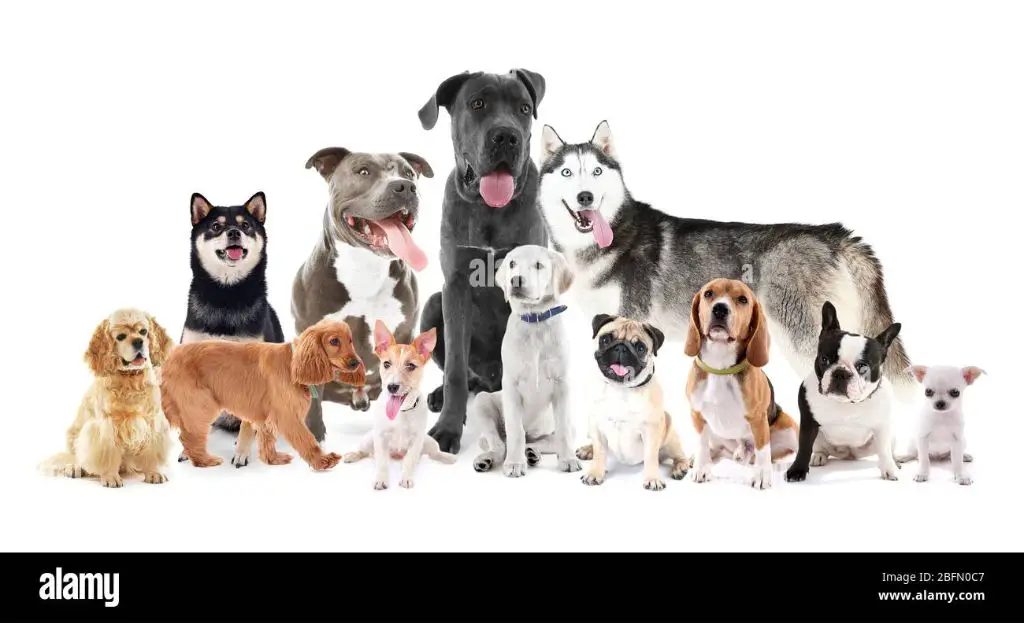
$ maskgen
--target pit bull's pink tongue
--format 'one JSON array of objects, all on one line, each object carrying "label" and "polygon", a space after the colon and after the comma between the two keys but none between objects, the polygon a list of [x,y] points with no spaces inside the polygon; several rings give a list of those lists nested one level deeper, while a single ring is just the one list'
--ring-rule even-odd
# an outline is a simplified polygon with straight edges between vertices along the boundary
[{"label": "pit bull's pink tongue", "polygon": [[405,396],[390,395],[387,399],[385,407],[386,407],[386,414],[389,420],[394,420],[398,413],[404,401]]},{"label": "pit bull's pink tongue", "polygon": [[507,205],[510,201],[515,191],[515,183],[511,174],[507,171],[499,170],[485,176],[480,180],[480,193],[487,205],[493,208],[501,208]]},{"label": "pit bull's pink tongue", "polygon": [[394,254],[408,263],[415,271],[422,271],[428,263],[427,257],[423,250],[417,246],[405,224],[397,216],[375,222],[385,233],[389,247]]},{"label": "pit bull's pink tongue", "polygon": [[618,363],[614,363],[609,366],[615,374],[621,377],[625,377],[628,371],[627,368]]},{"label": "pit bull's pink tongue", "polygon": [[593,209],[588,210],[581,210],[580,213],[591,221],[593,227],[592,232],[595,239],[600,248],[606,248],[612,243],[613,237],[612,229],[599,210]]},{"label": "pit bull's pink tongue", "polygon": [[239,247],[229,247],[226,249],[226,253],[229,259],[233,261],[237,261],[241,259],[243,255],[243,248]]}]

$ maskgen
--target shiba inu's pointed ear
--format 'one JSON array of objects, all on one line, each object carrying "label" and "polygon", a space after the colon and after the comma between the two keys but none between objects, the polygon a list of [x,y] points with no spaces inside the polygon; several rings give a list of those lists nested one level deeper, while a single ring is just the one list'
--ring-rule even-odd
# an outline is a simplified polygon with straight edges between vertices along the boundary
[{"label": "shiba inu's pointed ear", "polygon": [[266,202],[265,195],[261,190],[248,199],[244,206],[249,213],[261,223],[265,223],[266,213]]},{"label": "shiba inu's pointed ear", "polygon": [[981,375],[986,373],[981,368],[974,366],[969,366],[960,370],[965,381],[968,385],[972,385]]},{"label": "shiba inu's pointed ear", "polygon": [[593,332],[592,339],[597,337],[599,331],[602,327],[618,318],[617,316],[605,314],[598,314],[593,317],[592,322],[592,328]]},{"label": "shiba inu's pointed ear", "polygon": [[315,168],[317,171],[325,180],[329,180],[334,171],[342,160],[351,153],[349,150],[341,147],[328,147],[320,150],[311,156],[307,161],[305,165],[305,169]]},{"label": "shiba inu's pointed ear", "polygon": [[823,331],[837,331],[841,330],[837,315],[836,309],[832,303],[827,301],[823,304],[822,311],[822,321],[821,325]]},{"label": "shiba inu's pointed ear", "polygon": [[548,125],[544,125],[542,129],[542,139],[541,143],[542,147],[541,162],[546,162],[566,144],[557,133],[554,128]]},{"label": "shiba inu's pointed ear", "polygon": [[201,221],[212,211],[213,207],[205,197],[199,193],[193,193],[191,200],[191,220],[193,225],[197,224]]},{"label": "shiba inu's pointed ear", "polygon": [[435,126],[438,119],[439,106],[449,110],[455,96],[466,80],[473,76],[468,70],[460,74],[453,75],[442,82],[424,106],[418,111],[418,116],[424,129],[429,130]]},{"label": "shiba inu's pointed ear", "polygon": [[700,291],[694,295],[691,305],[691,310],[688,331],[684,346],[684,353],[688,356],[693,357],[699,354],[701,345],[702,337],[700,326]]},{"label": "shiba inu's pointed ear", "polygon": [[436,344],[436,329],[432,328],[426,332],[422,333],[414,339],[412,346],[420,357],[425,361],[430,357]]},{"label": "shiba inu's pointed ear", "polygon": [[375,322],[374,331],[374,352],[379,356],[395,344],[395,339],[390,331],[384,323],[379,319]]},{"label": "shiba inu's pointed ear", "polygon": [[617,153],[614,147],[612,136],[608,122],[605,120],[599,123],[591,139],[591,143],[605,154],[612,158],[617,158]]},{"label": "shiba inu's pointed ear", "polygon": [[427,178],[433,178],[434,174],[432,169],[428,162],[423,158],[413,153],[407,152],[399,152],[399,155],[407,161],[417,174]]},{"label": "shiba inu's pointed ear", "polygon": [[537,117],[537,109],[544,96],[546,88],[546,81],[540,74],[524,69],[514,69],[513,71],[517,77],[526,87],[532,99],[532,113],[535,120]]},{"label": "shiba inu's pointed ear", "polygon": [[664,343],[665,337],[663,332],[653,325],[645,323],[643,326],[645,330],[652,339],[652,354],[656,356],[661,347]]},{"label": "shiba inu's pointed ear", "polygon": [[918,382],[922,382],[926,375],[928,370],[927,366],[921,365],[910,365],[907,369],[914,377]]}]

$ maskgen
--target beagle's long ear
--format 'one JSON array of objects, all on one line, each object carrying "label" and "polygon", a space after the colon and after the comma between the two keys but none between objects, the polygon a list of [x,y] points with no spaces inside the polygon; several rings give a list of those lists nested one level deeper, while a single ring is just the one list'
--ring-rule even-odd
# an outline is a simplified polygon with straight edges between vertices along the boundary
[{"label": "beagle's long ear", "polygon": [[684,346],[684,352],[687,356],[694,357],[699,354],[702,340],[702,335],[700,325],[700,291],[694,295],[692,300],[689,326],[686,339]]},{"label": "beagle's long ear", "polygon": [[417,174],[427,178],[433,178],[434,174],[432,169],[428,162],[422,157],[410,152],[399,152],[399,155],[407,161]]},{"label": "beagle's long ear", "polygon": [[665,337],[663,332],[653,325],[645,323],[643,326],[645,330],[652,338],[652,354],[656,356],[664,342]]},{"label": "beagle's long ear", "polygon": [[110,334],[109,320],[104,320],[95,328],[85,355],[85,360],[90,369],[95,376],[107,376],[115,374],[118,369],[118,358],[113,340]]},{"label": "beagle's long ear", "polygon": [[349,150],[341,147],[328,147],[318,151],[309,158],[305,164],[306,169],[315,168],[320,175],[326,180],[330,179],[333,173],[342,160],[351,153]]},{"label": "beagle's long ear", "polygon": [[755,300],[751,316],[751,322],[748,333],[750,337],[747,344],[747,359],[754,367],[764,367],[769,361],[770,339],[766,318],[762,306],[759,301]]},{"label": "beagle's long ear", "polygon": [[466,81],[476,74],[465,71],[460,74],[453,75],[442,82],[424,106],[419,110],[418,114],[422,127],[426,130],[432,129],[437,123],[440,106],[449,111],[456,95]]},{"label": "beagle's long ear", "polygon": [[573,274],[564,255],[554,250],[549,250],[555,269],[553,276],[555,282],[556,290],[559,295],[563,294],[572,286],[574,279]]},{"label": "beagle's long ear", "polygon": [[546,88],[546,82],[541,74],[525,69],[514,69],[513,71],[518,79],[523,83],[531,97],[532,101],[532,110],[534,119],[537,119],[537,110],[545,94]]},{"label": "beagle's long ear", "polygon": [[592,322],[592,328],[593,332],[592,339],[597,337],[599,330],[605,325],[617,319],[617,316],[605,314],[598,314],[593,317]]}]

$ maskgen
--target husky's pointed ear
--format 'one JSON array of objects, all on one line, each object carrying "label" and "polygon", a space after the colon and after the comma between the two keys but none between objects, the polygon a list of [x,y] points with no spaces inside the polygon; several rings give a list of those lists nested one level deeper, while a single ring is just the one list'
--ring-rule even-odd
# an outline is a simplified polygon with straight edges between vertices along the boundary
[{"label": "husky's pointed ear", "polygon": [[593,332],[592,339],[597,337],[598,333],[603,326],[617,319],[618,316],[603,314],[598,314],[593,317],[592,322],[592,328]]},{"label": "husky's pointed ear", "polygon": [[265,223],[266,213],[266,202],[265,195],[261,190],[248,199],[244,206],[249,213],[261,223]]},{"label": "husky's pointed ear", "polygon": [[307,161],[305,165],[305,169],[315,168],[320,175],[326,180],[330,180],[331,176],[341,161],[351,153],[349,150],[341,147],[328,147],[320,150],[311,156]]},{"label": "husky's pointed ear", "polygon": [[835,306],[829,301],[825,301],[822,308],[822,324],[821,322],[822,331],[838,331],[842,329],[839,323]]},{"label": "husky's pointed ear", "polygon": [[191,214],[191,221],[194,226],[201,221],[212,211],[213,207],[205,197],[199,193],[193,193],[190,204]]},{"label": "husky's pointed ear", "polygon": [[693,357],[699,354],[702,340],[702,333],[700,327],[700,305],[701,299],[700,294],[703,288],[692,298],[688,332],[684,346],[684,353],[688,356]]},{"label": "husky's pointed ear", "polygon": [[432,169],[428,162],[422,157],[410,152],[399,152],[399,155],[407,161],[417,174],[427,178],[433,178],[434,174]]},{"label": "husky's pointed ear", "polygon": [[442,82],[427,102],[417,113],[422,126],[426,130],[432,129],[437,123],[439,112],[439,107],[443,107],[449,111],[455,96],[466,80],[477,74],[471,74],[468,70],[460,74],[453,75]]},{"label": "husky's pointed ear", "polygon": [[617,153],[614,146],[612,136],[608,122],[605,120],[599,123],[591,139],[591,143],[605,154],[614,159],[617,159]]},{"label": "husky's pointed ear", "polygon": [[542,164],[546,162],[566,144],[557,133],[554,128],[548,125],[544,125],[542,129],[542,152],[540,160]]},{"label": "husky's pointed ear", "polygon": [[546,82],[542,75],[525,69],[517,69],[511,70],[520,81],[524,84],[532,99],[532,112],[535,120],[537,117],[537,110],[544,96],[546,88]]}]

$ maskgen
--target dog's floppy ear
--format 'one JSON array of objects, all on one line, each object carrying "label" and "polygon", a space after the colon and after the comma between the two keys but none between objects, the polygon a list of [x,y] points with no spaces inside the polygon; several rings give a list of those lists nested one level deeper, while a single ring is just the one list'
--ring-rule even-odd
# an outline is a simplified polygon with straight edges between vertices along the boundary
[{"label": "dog's floppy ear", "polygon": [[593,332],[592,339],[597,337],[599,330],[608,323],[613,321],[618,318],[618,316],[603,314],[598,314],[593,317],[592,322],[592,328]]},{"label": "dog's floppy ear", "polygon": [[308,328],[295,340],[291,365],[291,374],[294,382],[303,385],[319,385],[333,380],[333,373],[329,358],[321,343],[321,337],[322,327],[315,325]]},{"label": "dog's floppy ear", "polygon": [[893,323],[875,338],[885,349],[888,349],[900,332],[901,327],[901,323]]},{"label": "dog's floppy ear", "polygon": [[558,294],[564,294],[571,286],[574,280],[574,276],[564,255],[554,250],[549,250],[555,268],[553,277],[555,280],[556,290]]},{"label": "dog's floppy ear", "polygon": [[207,199],[201,193],[193,193],[190,204],[191,217],[191,221],[194,226],[201,221],[212,211],[213,207]]},{"label": "dog's floppy ear", "polygon": [[663,332],[653,325],[645,323],[643,326],[645,330],[652,338],[652,354],[656,355],[663,344],[665,337]]},{"label": "dog's floppy ear", "polygon": [[617,159],[617,153],[614,146],[609,124],[606,120],[602,120],[597,126],[591,140],[592,144],[605,154],[614,159]]},{"label": "dog's floppy ear", "polygon": [[379,318],[375,323],[374,330],[374,352],[378,357],[384,352],[390,348],[395,344],[395,338],[387,327]]},{"label": "dog's floppy ear", "polygon": [[255,218],[261,223],[264,223],[266,218],[266,203],[265,194],[261,191],[257,191],[252,197],[248,199],[244,205],[245,209]]},{"label": "dog's floppy ear", "polygon": [[701,345],[702,338],[699,315],[700,309],[700,290],[694,296],[692,301],[689,326],[684,346],[684,353],[688,356],[693,357],[699,354]]},{"label": "dog's floppy ear", "polygon": [[146,314],[147,320],[149,327],[149,339],[150,361],[155,368],[163,365],[170,353],[174,343],[165,330],[156,320],[154,316]]},{"label": "dog's floppy ear", "polygon": [[525,69],[514,69],[513,71],[518,79],[525,85],[532,99],[532,110],[534,119],[537,119],[537,109],[543,98],[546,90],[546,82],[542,75]]},{"label": "dog's floppy ear", "polygon": [[305,165],[305,169],[315,168],[320,175],[328,181],[337,167],[344,158],[351,154],[350,150],[340,147],[328,147],[318,151],[309,158]]},{"label": "dog's floppy ear", "polygon": [[412,346],[420,357],[425,361],[430,357],[436,344],[436,329],[433,328],[421,334],[414,339]]},{"label": "dog's floppy ear", "polygon": [[439,106],[449,110],[455,96],[466,81],[474,75],[467,70],[460,74],[453,75],[442,82],[424,106],[418,111],[418,116],[424,129],[429,130],[435,126],[438,119]]},{"label": "dog's floppy ear", "polygon": [[508,270],[507,266],[508,262],[508,255],[507,255],[499,260],[494,273],[494,284],[502,290],[505,300],[508,301],[508,293],[507,289],[508,285]]},{"label": "dog's floppy ear", "polygon": [[110,376],[118,371],[118,357],[110,332],[109,320],[103,320],[96,328],[92,336],[87,350],[85,354],[85,360],[90,369],[95,376]]},{"label": "dog's floppy ear", "polygon": [[910,365],[907,369],[914,377],[917,382],[922,382],[926,375],[928,370],[927,366],[921,365]]},{"label": "dog's floppy ear", "polygon": [[557,133],[554,128],[548,125],[544,125],[542,129],[542,147],[541,162],[544,163],[548,160],[563,147],[565,146],[565,143]]},{"label": "dog's floppy ear", "polygon": [[822,331],[840,331],[841,329],[838,319],[835,306],[829,301],[825,301],[822,308],[822,324],[821,322]]},{"label": "dog's floppy ear", "polygon": [[406,160],[410,164],[417,174],[427,178],[433,178],[434,174],[432,168],[426,160],[416,154],[408,152],[399,152],[399,155]]},{"label": "dog's floppy ear", "polygon": [[986,373],[981,368],[974,366],[969,366],[960,370],[965,381],[968,385],[972,385],[981,375]]},{"label": "dog's floppy ear", "polygon": [[747,359],[754,367],[763,367],[769,362],[770,336],[768,331],[766,317],[762,305],[755,299],[751,316],[751,321],[748,335],[750,335],[747,345]]}]

